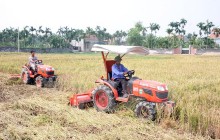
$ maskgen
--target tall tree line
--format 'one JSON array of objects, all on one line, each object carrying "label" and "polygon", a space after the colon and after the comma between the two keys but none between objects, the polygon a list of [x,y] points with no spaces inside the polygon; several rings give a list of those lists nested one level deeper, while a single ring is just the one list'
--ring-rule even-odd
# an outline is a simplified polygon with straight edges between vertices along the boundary
[{"label": "tall tree line", "polygon": [[178,21],[173,21],[168,24],[167,33],[167,37],[157,37],[157,33],[160,29],[160,25],[156,23],[151,23],[147,26],[144,26],[142,22],[138,22],[128,31],[118,30],[111,34],[108,32],[106,28],[100,26],[96,26],[95,28],[88,27],[84,30],[71,28],[67,26],[60,27],[54,34],[50,28],[41,26],[37,27],[30,26],[26,26],[22,29],[17,29],[12,27],[4,29],[0,32],[0,46],[16,46],[18,39],[18,33],[21,48],[22,47],[59,48],[64,48],[69,46],[72,40],[80,41],[92,35],[96,36],[99,43],[107,44],[124,45],[131,45],[144,46],[150,48],[172,48],[181,46],[184,47],[189,45],[193,45],[199,47],[203,47],[207,48],[209,47],[213,47],[215,44],[213,40],[208,37],[212,32],[217,38],[220,33],[220,29],[215,26],[212,22],[208,21],[203,22],[199,22],[196,27],[199,28],[199,36],[195,33],[189,33],[186,35],[185,25],[187,24],[187,20],[183,18]]}]

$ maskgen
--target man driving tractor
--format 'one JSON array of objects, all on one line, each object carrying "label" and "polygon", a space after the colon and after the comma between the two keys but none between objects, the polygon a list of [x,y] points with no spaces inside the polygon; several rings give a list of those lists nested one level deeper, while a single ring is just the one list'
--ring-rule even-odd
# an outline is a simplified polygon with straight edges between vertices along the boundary
[{"label": "man driving tractor", "polygon": [[36,63],[35,63],[38,59],[35,55],[35,51],[32,50],[30,53],[31,53],[31,56],[29,58],[29,64],[31,68],[32,68],[35,73],[36,71]]},{"label": "man driving tractor", "polygon": [[126,89],[127,83],[127,82],[124,76],[126,73],[127,75],[128,70],[125,66],[124,68],[124,65],[121,64],[121,60],[122,60],[119,54],[118,56],[116,56],[114,60],[116,61],[115,64],[112,65],[112,77],[115,82],[117,82],[118,86],[121,82],[122,88],[123,98],[129,97],[128,96]]}]

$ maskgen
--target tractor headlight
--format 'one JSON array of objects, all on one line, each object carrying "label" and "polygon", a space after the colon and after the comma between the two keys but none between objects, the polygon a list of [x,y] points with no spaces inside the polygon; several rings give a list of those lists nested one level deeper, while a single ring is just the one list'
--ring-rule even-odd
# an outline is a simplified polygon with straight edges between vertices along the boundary
[{"label": "tractor headlight", "polygon": [[168,90],[168,88],[169,87],[165,86],[165,90]]},{"label": "tractor headlight", "polygon": [[53,69],[52,67],[52,71],[55,71],[54,67]]},{"label": "tractor headlight", "polygon": [[52,68],[46,68],[46,71],[54,71],[56,69]]},{"label": "tractor headlight", "polygon": [[165,91],[165,88],[162,86],[157,86],[157,90],[161,91]]}]

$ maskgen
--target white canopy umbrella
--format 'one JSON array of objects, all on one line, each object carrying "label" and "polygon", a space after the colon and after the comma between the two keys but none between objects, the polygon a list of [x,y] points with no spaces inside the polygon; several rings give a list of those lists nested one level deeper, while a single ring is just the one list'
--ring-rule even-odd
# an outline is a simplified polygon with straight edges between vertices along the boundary
[{"label": "white canopy umbrella", "polygon": [[91,51],[109,52],[121,54],[138,54],[145,55],[149,54],[148,48],[147,50],[146,48],[139,46],[127,46],[111,45],[102,45],[96,44],[92,47]]}]

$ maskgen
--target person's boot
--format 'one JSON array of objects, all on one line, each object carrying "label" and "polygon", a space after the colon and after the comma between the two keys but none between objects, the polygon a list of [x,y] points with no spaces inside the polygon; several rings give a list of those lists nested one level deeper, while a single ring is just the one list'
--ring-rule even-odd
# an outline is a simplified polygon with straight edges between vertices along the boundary
[{"label": "person's boot", "polygon": [[128,94],[126,92],[124,95],[123,93],[123,98],[127,98],[128,96]]}]

